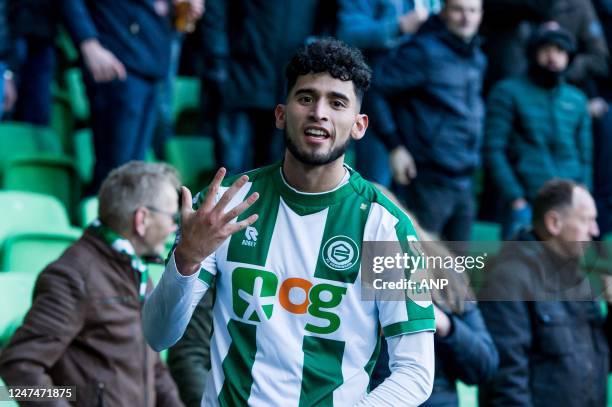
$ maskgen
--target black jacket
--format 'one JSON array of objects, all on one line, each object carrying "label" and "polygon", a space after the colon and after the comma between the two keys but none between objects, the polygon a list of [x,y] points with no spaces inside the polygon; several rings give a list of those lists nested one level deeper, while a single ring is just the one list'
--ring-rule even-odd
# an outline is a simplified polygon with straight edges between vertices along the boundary
[{"label": "black jacket", "polygon": [[13,35],[11,31],[11,27],[9,25],[9,0],[0,0],[0,61],[4,62],[6,63],[8,58],[10,57],[13,52]]},{"label": "black jacket", "polygon": [[19,36],[32,37],[43,40],[49,43],[53,43],[58,30],[57,30],[60,19],[59,9],[56,5],[56,1],[52,0],[12,0],[14,5],[14,26]]},{"label": "black jacket", "polygon": [[374,79],[375,87],[396,102],[397,123],[401,123],[399,131],[401,139],[395,144],[404,144],[415,158],[419,178],[431,178],[463,186],[469,183],[474,170],[479,166],[484,117],[484,104],[481,96],[482,82],[487,60],[479,49],[477,37],[468,44],[450,33],[438,17],[434,16],[427,21],[411,41],[402,45],[377,65]]},{"label": "black jacket", "polygon": [[[486,291],[490,298],[486,302],[481,296],[480,307],[490,333],[499,351],[500,363],[498,373],[490,384],[479,388],[480,405],[493,406],[561,406],[574,407],[605,406],[608,369],[608,346],[604,329],[604,318],[599,304],[589,299],[590,288],[586,279],[580,278],[565,287],[572,287],[570,291],[563,290],[566,300],[556,300],[561,294],[552,291],[564,281],[570,282],[571,274],[580,277],[575,264],[570,267],[567,260],[561,259],[540,244],[536,244],[534,235],[524,232],[518,239],[525,244],[508,243],[490,269]],[[495,289],[507,299],[539,299],[545,297],[551,299],[544,301],[491,301]]]}]

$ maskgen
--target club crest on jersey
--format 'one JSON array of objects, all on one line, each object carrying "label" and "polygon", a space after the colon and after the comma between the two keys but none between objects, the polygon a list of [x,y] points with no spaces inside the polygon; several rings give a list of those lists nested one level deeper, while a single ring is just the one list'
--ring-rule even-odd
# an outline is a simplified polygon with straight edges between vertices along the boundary
[{"label": "club crest on jersey", "polygon": [[351,268],[359,261],[359,249],[355,241],[347,236],[341,235],[339,236],[335,236],[327,240],[323,247],[321,254],[323,262],[331,269],[339,271],[343,271]]},{"label": "club crest on jersey", "polygon": [[242,245],[251,247],[255,247],[257,243],[258,232],[256,228],[252,226],[248,226],[245,230],[245,237],[242,241]]}]

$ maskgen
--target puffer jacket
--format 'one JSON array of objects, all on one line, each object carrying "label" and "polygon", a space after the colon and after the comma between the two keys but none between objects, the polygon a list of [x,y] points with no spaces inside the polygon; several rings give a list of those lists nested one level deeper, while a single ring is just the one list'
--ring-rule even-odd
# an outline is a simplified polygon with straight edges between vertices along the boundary
[{"label": "puffer jacket", "polygon": [[590,186],[592,179],[592,147],[591,124],[585,95],[575,87],[563,83],[551,89],[539,86],[527,76],[505,79],[496,85],[489,96],[485,132],[484,150],[485,164],[501,196],[502,200],[506,203],[518,198],[532,199],[545,182],[555,177],[575,180]]},{"label": "puffer jacket", "polygon": [[466,43],[448,31],[438,16],[432,16],[410,41],[405,43],[378,64],[374,77],[374,86],[394,101],[401,140],[412,154],[417,164],[418,178],[433,178],[446,183],[467,186],[474,171],[480,164],[480,150],[484,117],[484,106],[481,93],[486,60],[478,45],[478,38]]}]

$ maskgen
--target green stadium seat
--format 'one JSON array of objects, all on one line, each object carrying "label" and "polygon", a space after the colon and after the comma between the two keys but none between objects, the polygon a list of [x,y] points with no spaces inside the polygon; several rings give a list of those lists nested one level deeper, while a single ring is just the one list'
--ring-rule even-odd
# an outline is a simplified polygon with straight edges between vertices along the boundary
[{"label": "green stadium seat", "polygon": [[89,103],[86,92],[85,87],[83,83],[81,69],[77,68],[73,68],[66,71],[65,75],[65,79],[73,114],[78,121],[85,122],[90,118],[90,112]]},{"label": "green stadium seat", "polygon": [[4,348],[15,331],[21,324],[25,315],[31,306],[33,288],[36,280],[36,275],[27,273],[11,272],[6,273],[0,273],[0,348]]},{"label": "green stadium seat", "polygon": [[199,135],[201,131],[200,126],[200,119],[201,115],[200,108],[200,82],[198,78],[190,77],[177,77],[174,83],[173,94],[172,121],[174,125],[174,134],[180,134]]},{"label": "green stadium seat", "polygon": [[175,123],[180,114],[186,110],[198,110],[200,106],[200,82],[199,78],[194,77],[178,76],[175,80],[173,87],[173,103],[172,114],[173,120]]},{"label": "green stadium seat", "polygon": [[190,188],[194,193],[200,190],[206,186],[214,174],[215,169],[214,148],[213,140],[207,137],[191,136],[175,136],[166,142],[165,149],[166,161],[175,167],[181,175],[183,184]]},{"label": "green stadium seat", "polygon": [[457,389],[459,401],[459,407],[478,407],[478,390],[477,386],[469,386],[460,381],[457,381]]},{"label": "green stadium seat", "polygon": [[67,31],[62,27],[56,37],[56,47],[67,62],[77,64],[79,55]]},{"label": "green stadium seat", "polygon": [[50,128],[35,126],[26,123],[8,122],[0,122],[0,165],[3,166],[16,158],[23,156],[30,156],[40,154],[53,155],[58,156],[63,154],[61,141],[58,135]]},{"label": "green stadium seat", "polygon": [[78,214],[78,222],[81,227],[86,228],[94,220],[98,217],[98,197],[88,197],[81,201],[79,205]]},{"label": "green stadium seat", "polygon": [[501,241],[501,225],[494,223],[490,222],[476,221],[473,225],[471,233],[471,241]]},{"label": "green stadium seat", "polygon": [[24,232],[11,234],[4,240],[0,254],[0,271],[4,271],[15,270],[37,274],[44,269],[45,266],[58,258],[63,252],[81,236],[81,232],[77,230],[67,231],[61,232]]},{"label": "green stadium seat", "polygon": [[477,221],[472,225],[470,251],[472,255],[480,255],[487,252],[487,256],[491,256],[497,254],[501,248],[502,243],[501,240],[501,226],[498,224],[489,222]]},{"label": "green stadium seat", "polygon": [[10,190],[16,190],[33,192],[51,195],[59,199],[68,210],[72,214],[80,197],[80,181],[72,160],[65,157],[41,156],[29,158],[25,157],[13,159],[5,166],[2,184],[2,188]]},{"label": "green stadium seat", "polygon": [[72,111],[71,105],[68,94],[59,89],[55,83],[52,86],[52,94],[51,119],[50,126],[59,137],[61,146],[66,153],[72,155],[74,151],[72,137],[75,126],[75,120]]},{"label": "green stadium seat", "polygon": [[65,231],[70,229],[70,225],[66,209],[58,199],[52,196],[40,194],[16,191],[0,191],[0,212],[2,215],[0,218],[0,242],[9,234],[17,232],[52,232]]},{"label": "green stadium seat", "polygon": [[[19,405],[17,402],[13,401],[2,401],[4,402],[0,402],[2,407],[19,407]],[[2,379],[1,377],[0,379],[0,386],[5,386],[5,384]]]},{"label": "green stadium seat", "polygon": [[73,137],[73,143],[75,162],[76,168],[83,184],[88,184],[92,180],[95,161],[95,156],[92,131],[88,128],[84,128],[76,131]]}]

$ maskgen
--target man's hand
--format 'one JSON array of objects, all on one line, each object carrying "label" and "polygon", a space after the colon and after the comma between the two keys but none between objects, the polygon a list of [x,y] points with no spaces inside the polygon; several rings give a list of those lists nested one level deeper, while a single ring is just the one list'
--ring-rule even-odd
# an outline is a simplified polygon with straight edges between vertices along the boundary
[{"label": "man's hand", "polygon": [[3,104],[2,109],[6,112],[12,110],[17,100],[17,88],[12,73],[8,72],[8,76],[5,72],[4,78],[3,97]]},{"label": "man's hand", "polygon": [[244,201],[224,214],[224,209],[236,194],[248,182],[248,176],[244,175],[236,180],[215,205],[214,201],[224,177],[226,170],[222,167],[217,172],[209,188],[204,201],[197,211],[192,210],[192,195],[188,188],[182,186],[181,231],[181,237],[175,251],[175,260],[178,271],[183,275],[192,275],[200,269],[201,262],[218,248],[229,236],[246,228],[257,220],[258,214],[253,214],[241,222],[229,223],[235,218],[241,214],[259,198],[259,193],[253,193]]},{"label": "man's hand", "polygon": [[99,43],[97,39],[89,39],[82,42],[80,46],[81,51],[86,66],[96,82],[108,82],[116,79],[125,80],[127,76],[126,68],[115,56],[115,55],[106,49]]},{"label": "man's hand", "polygon": [[204,13],[205,9],[205,0],[190,0],[191,6],[189,14],[189,18],[194,22],[195,22],[201,18]]},{"label": "man's hand", "polygon": [[394,180],[401,185],[408,185],[411,181],[411,180],[417,176],[416,166],[413,158],[407,149],[403,146],[399,146],[392,150],[390,154],[390,165],[393,175]]},{"label": "man's hand", "polygon": [[418,7],[398,17],[398,21],[400,32],[403,34],[412,34],[416,32],[420,27],[427,19],[429,15],[429,13],[427,9],[420,7]]},{"label": "man's hand", "polygon": [[599,97],[594,98],[589,100],[588,105],[589,114],[596,119],[600,118],[608,112],[609,108],[608,104],[603,98]]},{"label": "man's hand", "polygon": [[452,323],[449,317],[437,306],[433,304],[434,308],[434,312],[436,329],[436,334],[443,338],[447,336],[450,332],[452,327]]},{"label": "man's hand", "polygon": [[520,210],[524,208],[528,205],[528,202],[523,198],[518,198],[514,200],[513,200],[511,204],[511,206],[512,210],[516,211]]}]

